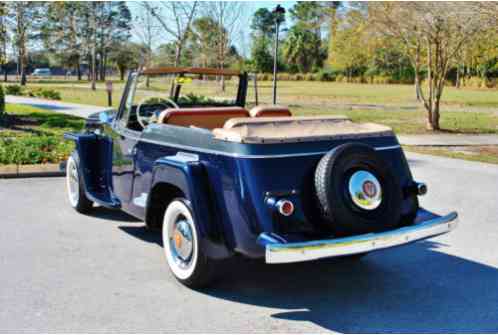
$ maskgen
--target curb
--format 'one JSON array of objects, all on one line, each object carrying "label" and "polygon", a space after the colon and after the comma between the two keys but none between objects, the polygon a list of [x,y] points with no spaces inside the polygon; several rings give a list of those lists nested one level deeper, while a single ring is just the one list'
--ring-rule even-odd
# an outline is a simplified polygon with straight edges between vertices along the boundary
[{"label": "curb", "polygon": [[11,178],[23,178],[46,177],[56,177],[65,176],[65,162],[60,164],[45,164],[23,165],[14,165],[16,164],[0,166],[0,178],[6,179]]}]

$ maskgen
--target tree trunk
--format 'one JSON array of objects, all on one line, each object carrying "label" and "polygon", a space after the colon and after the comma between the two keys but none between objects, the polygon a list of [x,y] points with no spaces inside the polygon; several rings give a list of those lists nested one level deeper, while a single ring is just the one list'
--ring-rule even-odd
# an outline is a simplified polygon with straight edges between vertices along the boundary
[{"label": "tree trunk", "polygon": [[458,88],[460,88],[460,64],[458,64],[457,67],[457,75],[455,83],[455,87]]},{"label": "tree trunk", "polygon": [[78,59],[76,70],[77,72],[78,81],[81,81],[82,79],[81,68],[79,58]]},{"label": "tree trunk", "polygon": [[415,82],[416,100],[419,101],[421,100],[421,95],[420,76],[420,43],[418,40],[417,45],[415,59],[414,69],[415,73]]},{"label": "tree trunk", "polygon": [[[120,73],[120,80],[123,81],[124,79],[126,69],[124,67],[120,67],[119,69]],[[148,78],[150,76],[147,76],[147,80]]]},{"label": "tree trunk", "polygon": [[104,50],[102,54],[101,65],[101,80],[104,81],[106,80],[107,62],[107,52],[105,51]]},{"label": "tree trunk", "polygon": [[430,121],[429,119],[430,126],[430,130],[436,131],[440,130],[440,123],[439,125],[440,117],[440,99],[439,97],[435,97],[434,101],[430,115]]},{"label": "tree trunk", "polygon": [[415,84],[416,100],[419,101],[421,100],[421,94],[420,89],[421,91],[420,82],[420,77],[416,69],[415,78]]},{"label": "tree trunk", "polygon": [[21,79],[20,84],[23,86],[25,86],[27,82],[26,69],[26,56],[24,51],[20,61],[21,65],[20,67],[21,75],[20,73]]},{"label": "tree trunk", "polygon": [[91,88],[94,92],[96,89],[96,16],[96,9],[97,3],[93,1],[92,6],[93,11],[92,20],[92,34],[93,32],[92,41],[91,63],[92,79]]}]

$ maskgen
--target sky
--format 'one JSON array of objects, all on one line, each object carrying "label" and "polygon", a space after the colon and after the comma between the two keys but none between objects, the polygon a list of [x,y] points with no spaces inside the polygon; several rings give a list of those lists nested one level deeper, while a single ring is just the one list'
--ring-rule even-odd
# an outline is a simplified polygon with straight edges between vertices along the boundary
[{"label": "sky", "polygon": [[[265,7],[271,10],[279,4],[287,10],[287,22],[290,22],[289,13],[288,9],[292,7],[297,1],[243,1],[244,5],[244,12],[241,19],[241,27],[247,27],[246,29],[242,29],[233,39],[233,43],[241,54],[248,56],[250,49],[250,25],[252,17],[256,10],[260,8]],[[128,6],[132,13],[133,18],[140,14],[141,8],[138,2],[128,1]],[[155,47],[171,40],[171,38],[167,33],[162,33],[155,42]],[[140,41],[134,32],[135,36],[132,38],[136,41]]]}]

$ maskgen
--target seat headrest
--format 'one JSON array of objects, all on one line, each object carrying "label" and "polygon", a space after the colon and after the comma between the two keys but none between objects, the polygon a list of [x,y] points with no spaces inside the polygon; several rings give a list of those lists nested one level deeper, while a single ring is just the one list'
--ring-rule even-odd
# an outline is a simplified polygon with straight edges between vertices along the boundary
[{"label": "seat headrest", "polygon": [[249,112],[251,117],[277,117],[292,116],[290,110],[286,107],[278,105],[258,105],[260,106],[253,107]]}]

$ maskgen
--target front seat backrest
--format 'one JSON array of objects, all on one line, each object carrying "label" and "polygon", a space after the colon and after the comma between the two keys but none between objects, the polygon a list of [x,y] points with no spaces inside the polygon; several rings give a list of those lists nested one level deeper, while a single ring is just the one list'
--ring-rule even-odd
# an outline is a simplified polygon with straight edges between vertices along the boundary
[{"label": "front seat backrest", "polygon": [[190,108],[168,109],[162,112],[159,117],[158,123],[174,125],[187,127],[192,126],[209,129],[222,128],[226,121],[232,118],[249,117],[247,110],[241,107],[233,106],[235,107],[218,107],[196,108]]}]

